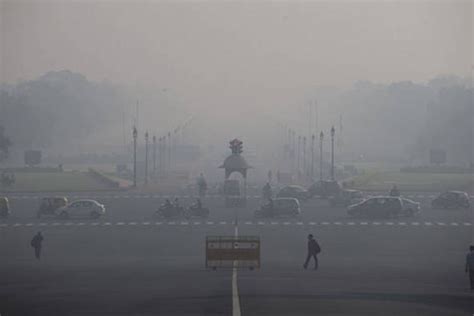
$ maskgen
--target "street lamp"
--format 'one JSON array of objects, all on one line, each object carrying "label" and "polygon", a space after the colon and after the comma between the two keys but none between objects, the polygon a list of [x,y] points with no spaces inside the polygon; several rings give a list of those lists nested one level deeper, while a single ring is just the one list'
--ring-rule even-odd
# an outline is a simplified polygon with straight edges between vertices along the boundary
[{"label": "street lamp", "polygon": [[331,180],[335,181],[334,170],[334,146],[335,130],[334,126],[332,126],[331,131]]},{"label": "street lamp", "polygon": [[323,179],[323,145],[324,133],[321,131],[319,136],[320,140],[320,181],[324,180]]},{"label": "street lamp", "polygon": [[156,144],[157,140],[155,134],[152,138],[153,146],[153,178],[157,177],[156,176]]},{"label": "street lamp", "polygon": [[311,138],[311,181],[314,181],[314,151],[315,135],[313,134]]},{"label": "street lamp", "polygon": [[136,187],[137,183],[136,179],[137,163],[136,165],[137,147],[137,130],[135,126],[134,125],[132,132],[134,148],[134,152],[133,169],[133,186]]},{"label": "street lamp", "polygon": [[304,136],[303,139],[303,175],[307,174],[306,173],[306,136]]},{"label": "street lamp", "polygon": [[145,184],[148,184],[148,146],[149,136],[148,131],[146,131],[145,136]]}]

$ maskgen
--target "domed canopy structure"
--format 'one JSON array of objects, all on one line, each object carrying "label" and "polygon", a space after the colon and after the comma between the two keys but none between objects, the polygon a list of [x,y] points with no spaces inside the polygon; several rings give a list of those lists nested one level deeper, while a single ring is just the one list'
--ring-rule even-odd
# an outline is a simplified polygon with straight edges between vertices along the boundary
[{"label": "domed canopy structure", "polygon": [[225,168],[225,178],[228,179],[230,175],[234,172],[238,172],[242,174],[243,178],[246,179],[247,169],[252,168],[248,164],[243,156],[241,156],[242,148],[242,143],[239,139],[235,139],[230,142],[230,147],[232,151],[232,154],[226,158],[223,164],[219,168]]}]

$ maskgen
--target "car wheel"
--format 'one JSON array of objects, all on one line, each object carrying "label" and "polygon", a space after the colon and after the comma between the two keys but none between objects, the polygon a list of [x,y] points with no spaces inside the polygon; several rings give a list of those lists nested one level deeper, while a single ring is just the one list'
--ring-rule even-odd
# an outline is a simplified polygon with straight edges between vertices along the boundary
[{"label": "car wheel", "polygon": [[69,216],[68,212],[64,211],[61,212],[59,217],[62,219],[68,219],[69,217]]}]

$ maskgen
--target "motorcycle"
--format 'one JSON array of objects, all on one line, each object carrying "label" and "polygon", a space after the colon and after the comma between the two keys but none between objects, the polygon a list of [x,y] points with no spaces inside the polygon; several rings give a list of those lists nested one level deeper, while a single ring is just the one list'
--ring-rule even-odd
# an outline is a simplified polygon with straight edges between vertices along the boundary
[{"label": "motorcycle", "polygon": [[171,205],[171,206],[163,204],[158,209],[155,213],[155,216],[161,218],[177,218],[184,217],[185,213],[185,211],[184,207],[180,206],[176,207],[177,206]]},{"label": "motorcycle", "polygon": [[209,213],[210,213],[209,209],[204,207],[191,206],[185,210],[185,217],[187,218],[194,217],[198,217],[205,218],[209,217]]}]

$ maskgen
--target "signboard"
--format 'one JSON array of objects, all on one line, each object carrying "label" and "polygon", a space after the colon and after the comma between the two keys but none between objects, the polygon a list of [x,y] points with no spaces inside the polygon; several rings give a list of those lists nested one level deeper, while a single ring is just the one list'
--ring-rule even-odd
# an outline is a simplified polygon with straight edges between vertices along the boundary
[{"label": "signboard", "polygon": [[445,150],[437,149],[431,149],[430,152],[430,163],[433,164],[441,164],[446,163],[446,152]]},{"label": "signboard", "polygon": [[219,267],[226,267],[233,268],[233,267],[254,269],[255,268],[260,268],[260,238],[257,236],[240,236],[236,237],[232,236],[206,236],[206,260],[205,264],[207,268],[217,269]]}]

